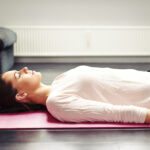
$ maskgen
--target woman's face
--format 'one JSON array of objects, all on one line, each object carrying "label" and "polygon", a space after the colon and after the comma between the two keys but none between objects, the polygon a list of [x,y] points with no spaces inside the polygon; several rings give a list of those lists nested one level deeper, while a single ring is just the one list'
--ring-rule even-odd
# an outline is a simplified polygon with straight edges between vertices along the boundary
[{"label": "woman's face", "polygon": [[21,90],[25,92],[30,93],[34,91],[40,86],[41,78],[41,73],[39,72],[34,71],[30,70],[29,71],[27,67],[25,67],[18,71],[16,70],[14,70],[6,72],[2,75],[2,78],[7,82],[11,82],[14,88],[16,88],[18,91]]}]

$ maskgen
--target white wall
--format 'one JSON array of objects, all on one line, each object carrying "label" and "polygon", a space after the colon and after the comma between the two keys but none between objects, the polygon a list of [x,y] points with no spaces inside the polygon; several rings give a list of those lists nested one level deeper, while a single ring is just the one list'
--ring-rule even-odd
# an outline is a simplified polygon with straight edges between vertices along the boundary
[{"label": "white wall", "polygon": [[150,0],[0,0],[0,26],[8,26],[15,25],[19,26],[30,25],[36,26],[45,25],[47,26],[52,25],[102,25],[133,26],[150,26]]},{"label": "white wall", "polygon": [[[57,38],[51,37],[48,42],[49,47],[45,47],[46,43],[42,48],[41,46],[42,51],[44,50],[49,51],[43,54],[47,55],[48,52],[50,56],[54,55],[61,56],[62,53],[72,56],[77,55],[84,56],[85,54],[89,56],[93,55],[98,56],[146,56],[150,56],[150,45],[149,41],[150,37],[150,0],[0,0],[0,26],[4,26],[9,27],[13,29],[18,33],[17,40],[17,45],[15,43],[15,56],[21,56],[19,55],[27,56],[32,54],[24,54],[28,51],[33,52],[35,48],[34,45],[38,47],[42,44],[41,40],[38,42],[34,42],[36,38],[34,35],[35,28],[44,28],[39,35],[45,32],[45,26],[49,27],[53,26],[55,29],[55,26],[68,26],[68,32],[71,25],[72,26],[83,26],[83,28],[86,26],[92,27],[97,26],[101,28],[103,25],[104,29],[100,32],[96,32],[92,29],[86,30],[90,32],[88,33],[83,31],[79,39],[75,41],[74,31],[67,33],[71,36],[68,38],[65,33],[63,39],[67,42],[63,42]],[[28,38],[25,42],[24,37],[28,35],[26,31],[28,26],[34,28],[29,33],[29,37],[35,37],[35,38]],[[55,35],[62,35],[62,31],[59,29],[55,30],[58,33]],[[68,46],[69,40],[73,41],[70,45],[70,47]],[[75,34],[80,35],[80,30],[78,31],[75,29],[77,33]],[[105,25],[106,26],[110,27],[110,30],[105,29]],[[117,28],[113,28],[113,26],[117,26]],[[77,48],[73,52],[73,48]],[[52,37],[52,34],[47,35]],[[21,44],[22,47],[17,46]],[[144,61],[148,61],[145,58]],[[78,40],[81,38],[83,40]],[[128,59],[125,60],[128,62]],[[55,48],[59,47],[59,49]]]}]

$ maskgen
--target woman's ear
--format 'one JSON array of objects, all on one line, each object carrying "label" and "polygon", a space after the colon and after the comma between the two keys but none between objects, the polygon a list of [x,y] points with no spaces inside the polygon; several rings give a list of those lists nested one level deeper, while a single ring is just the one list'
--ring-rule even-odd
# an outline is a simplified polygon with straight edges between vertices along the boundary
[{"label": "woman's ear", "polygon": [[24,91],[20,91],[15,95],[17,96],[15,96],[17,101],[22,102],[26,102],[27,98],[27,93],[24,92]]}]

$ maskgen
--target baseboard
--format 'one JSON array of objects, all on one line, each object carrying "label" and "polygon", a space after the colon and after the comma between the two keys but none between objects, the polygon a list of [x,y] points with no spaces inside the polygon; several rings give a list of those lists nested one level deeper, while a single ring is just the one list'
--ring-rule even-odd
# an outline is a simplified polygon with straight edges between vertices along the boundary
[{"label": "baseboard", "polygon": [[52,56],[54,57],[15,57],[15,62],[18,63],[49,63],[150,63],[150,56],[91,56],[93,57],[87,56],[80,56],[72,57],[74,56],[64,57],[56,57]]}]

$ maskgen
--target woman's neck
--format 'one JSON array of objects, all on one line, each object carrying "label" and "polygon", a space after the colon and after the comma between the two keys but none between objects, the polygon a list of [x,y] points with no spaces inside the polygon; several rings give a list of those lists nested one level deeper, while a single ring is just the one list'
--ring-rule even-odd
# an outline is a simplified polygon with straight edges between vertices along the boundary
[{"label": "woman's neck", "polygon": [[51,86],[46,85],[42,83],[41,83],[39,88],[35,91],[33,95],[28,98],[32,100],[30,101],[37,104],[41,104],[46,106],[46,101],[51,92]]}]

